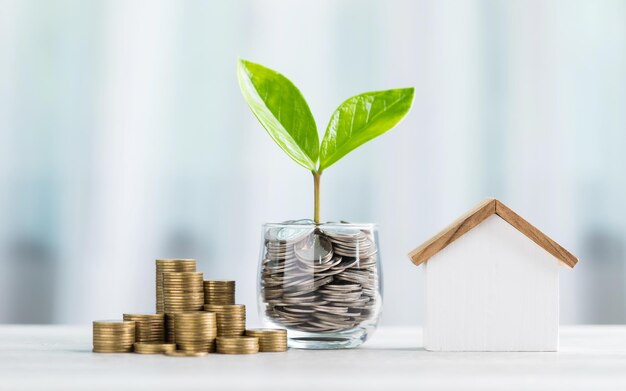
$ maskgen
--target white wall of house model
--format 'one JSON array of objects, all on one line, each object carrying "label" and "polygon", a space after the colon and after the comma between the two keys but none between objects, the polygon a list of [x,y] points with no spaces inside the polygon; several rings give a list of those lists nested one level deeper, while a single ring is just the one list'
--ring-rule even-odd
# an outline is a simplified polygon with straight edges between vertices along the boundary
[{"label": "white wall of house model", "polygon": [[497,211],[499,201],[487,200],[440,234],[411,253],[412,261],[425,266],[425,321],[423,329],[424,347],[432,351],[556,351],[558,347],[559,309],[559,268],[566,261],[571,267],[577,262],[576,258],[513,212],[500,203],[508,211],[500,216]]}]

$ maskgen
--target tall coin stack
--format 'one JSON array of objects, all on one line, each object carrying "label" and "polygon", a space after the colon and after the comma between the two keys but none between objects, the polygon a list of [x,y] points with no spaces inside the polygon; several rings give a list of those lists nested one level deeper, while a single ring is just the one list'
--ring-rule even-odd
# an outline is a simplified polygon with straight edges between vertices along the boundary
[{"label": "tall coin stack", "polygon": [[132,352],[135,339],[135,321],[93,321],[93,352],[104,353],[119,353]]},{"label": "tall coin stack", "polygon": [[126,321],[135,321],[136,336],[135,341],[142,343],[163,343],[165,338],[164,327],[164,314],[123,314],[123,319]]},{"label": "tall coin stack", "polygon": [[230,305],[204,304],[204,310],[216,314],[217,326],[217,335],[220,337],[233,337],[242,336],[245,332],[246,318],[245,305],[238,304]]},{"label": "tall coin stack", "polygon": [[258,338],[254,337],[217,337],[217,349],[218,353],[227,354],[253,354],[259,352],[259,342]]},{"label": "tall coin stack", "polygon": [[215,339],[217,335],[216,322],[216,314],[208,312],[182,312],[175,314],[175,332],[176,344],[179,350],[189,353],[202,352],[211,352],[215,350]]},{"label": "tall coin stack", "polygon": [[213,304],[230,305],[235,304],[235,281],[217,280],[211,280],[207,281],[204,281],[205,304]]},{"label": "tall coin stack", "polygon": [[158,259],[156,262],[156,313],[164,313],[163,279],[163,273],[172,272],[196,272],[196,259]]},{"label": "tall coin stack", "polygon": [[284,352],[288,350],[287,331],[283,329],[250,329],[245,332],[246,336],[258,338],[259,352]]},{"label": "tall coin stack", "polygon": [[[175,329],[176,317],[170,315],[178,313],[193,311],[202,311],[204,302],[203,275],[201,272],[172,272],[168,273],[163,273],[163,284],[164,310],[166,314],[166,327],[168,337],[175,337],[174,331]],[[175,342],[175,339],[168,339],[168,342]]]}]

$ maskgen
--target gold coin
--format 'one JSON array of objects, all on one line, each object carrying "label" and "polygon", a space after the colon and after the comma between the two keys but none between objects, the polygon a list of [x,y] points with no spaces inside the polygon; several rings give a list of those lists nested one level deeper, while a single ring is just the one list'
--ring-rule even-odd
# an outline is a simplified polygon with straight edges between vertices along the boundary
[{"label": "gold coin", "polygon": [[[212,292],[208,292],[205,288],[204,293],[205,300],[206,299],[215,301],[222,300],[231,300],[235,298],[235,297],[234,293],[230,294],[222,294],[218,295]],[[228,303],[224,304],[218,303],[208,303],[206,304],[227,305],[235,305],[235,303]]]},{"label": "gold coin", "polygon": [[243,355],[248,354],[255,354],[259,353],[259,351],[254,349],[246,350],[225,350],[227,349],[219,350],[218,348],[218,353],[223,354]]},{"label": "gold coin", "polygon": [[104,327],[127,327],[134,326],[134,322],[132,321],[116,320],[102,320],[100,321],[93,321],[93,326]]},{"label": "gold coin", "polygon": [[234,286],[230,287],[226,286],[217,286],[208,284],[205,280],[203,284],[204,289],[208,292],[219,294],[231,294],[235,293],[236,290]]},{"label": "gold coin", "polygon": [[109,332],[97,330],[93,330],[93,336],[112,338],[116,338],[133,337],[135,336],[135,332],[134,330],[130,330],[122,332]]},{"label": "gold coin", "polygon": [[230,338],[226,337],[224,338],[217,338],[217,342],[219,343],[226,344],[253,344],[258,342],[258,338],[254,337],[238,337]]},{"label": "gold coin", "polygon": [[204,299],[204,293],[200,290],[195,290],[191,288],[185,290],[177,288],[175,289],[170,289],[164,290],[163,300],[164,302],[172,298],[200,298]]},{"label": "gold coin", "polygon": [[181,350],[184,349],[203,348],[208,349],[210,345],[214,344],[213,343],[213,339],[208,341],[179,341],[176,343],[177,345]]},{"label": "gold coin", "polygon": [[217,328],[220,331],[235,331],[243,333],[245,332],[245,325],[243,324],[241,325],[236,325],[238,326],[232,325],[218,325]]},{"label": "gold coin", "polygon": [[192,333],[176,332],[175,335],[177,339],[177,340],[184,339],[204,339],[215,338],[217,335],[217,333],[211,333],[205,332],[201,333],[197,332]]},{"label": "gold coin", "polygon": [[217,342],[218,347],[233,348],[240,348],[238,347],[246,348],[258,346],[258,343],[256,342],[234,343],[230,342],[226,343],[222,341],[220,341],[220,339],[227,338],[244,338],[242,337],[219,337],[219,335],[216,339],[216,344]]},{"label": "gold coin", "polygon": [[[173,305],[193,305],[201,309],[197,311],[203,311],[203,299],[200,297],[179,296],[173,295],[175,296],[168,296],[164,301],[164,306]],[[187,312],[193,312],[192,310]],[[182,311],[185,312],[187,311]]]},{"label": "gold coin", "polygon": [[240,319],[244,319],[247,317],[246,316],[245,312],[210,312],[204,311],[207,313],[212,313],[216,314],[216,319],[235,320]]},{"label": "gold coin", "polygon": [[135,335],[135,330],[132,329],[128,330],[101,330],[95,329],[97,330],[93,330],[93,335],[109,336],[113,337],[120,336]]},{"label": "gold coin", "polygon": [[217,323],[214,321],[209,320],[205,321],[190,321],[182,320],[178,319],[175,325],[176,327],[193,328],[206,328],[210,327],[212,328],[216,327]]},{"label": "gold coin", "polygon": [[134,320],[138,319],[144,321],[160,321],[164,318],[164,314],[125,314],[127,313],[123,314],[124,320],[126,320],[126,318],[132,318],[132,320]]},{"label": "gold coin", "polygon": [[216,315],[209,312],[199,311],[197,312],[184,312],[175,314],[176,319],[215,319]]},{"label": "gold coin", "polygon": [[156,263],[157,265],[178,264],[186,264],[184,263],[192,264],[196,265],[196,259],[192,259],[188,258],[189,259],[156,259]]},{"label": "gold coin", "polygon": [[130,341],[135,342],[135,336],[133,335],[117,337],[119,336],[110,336],[94,335],[92,339],[95,341]]},{"label": "gold coin", "polygon": [[164,303],[183,300],[188,301],[194,301],[199,302],[204,300],[204,296],[201,291],[197,293],[191,292],[187,292],[185,293],[166,293],[164,297]]},{"label": "gold coin", "polygon": [[163,278],[166,279],[179,279],[192,278],[196,279],[203,276],[203,272],[190,272],[184,271],[186,272],[169,272],[163,273]]},{"label": "gold coin", "polygon": [[187,351],[175,350],[176,351],[171,351],[165,352],[165,355],[169,356],[178,357],[199,357],[208,355],[208,352],[191,352]]},{"label": "gold coin", "polygon": [[118,336],[135,335],[135,330],[131,329],[127,330],[105,330],[95,329],[97,330],[93,330],[93,335],[111,336],[113,337]]},{"label": "gold coin", "polygon": [[214,335],[199,336],[193,337],[176,335],[176,342],[179,343],[205,343],[208,341],[213,341],[218,336]]},{"label": "gold coin", "polygon": [[93,336],[94,339],[105,339],[109,340],[128,339],[135,339],[135,335],[132,331],[131,333],[125,334],[116,334],[118,335],[112,334],[104,334],[94,333]]},{"label": "gold coin", "polygon": [[245,314],[245,306],[236,304],[229,305],[211,304],[204,304],[204,310],[208,312],[218,313],[233,314]]},{"label": "gold coin", "polygon": [[152,354],[163,353],[177,349],[175,344],[159,343],[136,343],[133,345],[135,353],[148,354]]}]

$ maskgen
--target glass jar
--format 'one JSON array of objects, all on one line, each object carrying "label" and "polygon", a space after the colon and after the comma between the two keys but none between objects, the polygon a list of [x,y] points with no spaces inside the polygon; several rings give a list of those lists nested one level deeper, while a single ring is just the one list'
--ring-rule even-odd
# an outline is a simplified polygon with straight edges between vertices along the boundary
[{"label": "glass jar", "polygon": [[301,220],[282,223],[264,224],[260,255],[258,287],[258,305],[260,317],[267,327],[287,328],[290,347],[310,349],[331,349],[356,347],[363,343],[375,330],[382,307],[382,278],[377,226],[372,224],[330,223],[316,224],[309,220]]}]

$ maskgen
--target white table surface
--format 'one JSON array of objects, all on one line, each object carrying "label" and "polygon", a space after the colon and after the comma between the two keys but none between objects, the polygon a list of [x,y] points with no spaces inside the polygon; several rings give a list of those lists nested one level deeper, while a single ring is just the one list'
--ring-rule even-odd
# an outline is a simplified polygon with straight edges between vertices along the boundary
[{"label": "white table surface", "polygon": [[96,354],[91,352],[91,326],[0,326],[0,390],[142,390],[202,389],[207,390],[296,390],[303,389],[330,390],[334,389],[391,391],[400,389],[447,390],[626,390],[626,326],[581,326],[561,328],[561,344],[559,353],[434,353],[421,349],[421,332],[419,328],[385,328],[378,330],[372,339],[358,349],[330,351],[311,351],[291,349],[286,353],[269,353],[245,356],[213,355],[197,358],[177,358],[158,355],[120,354]]}]

